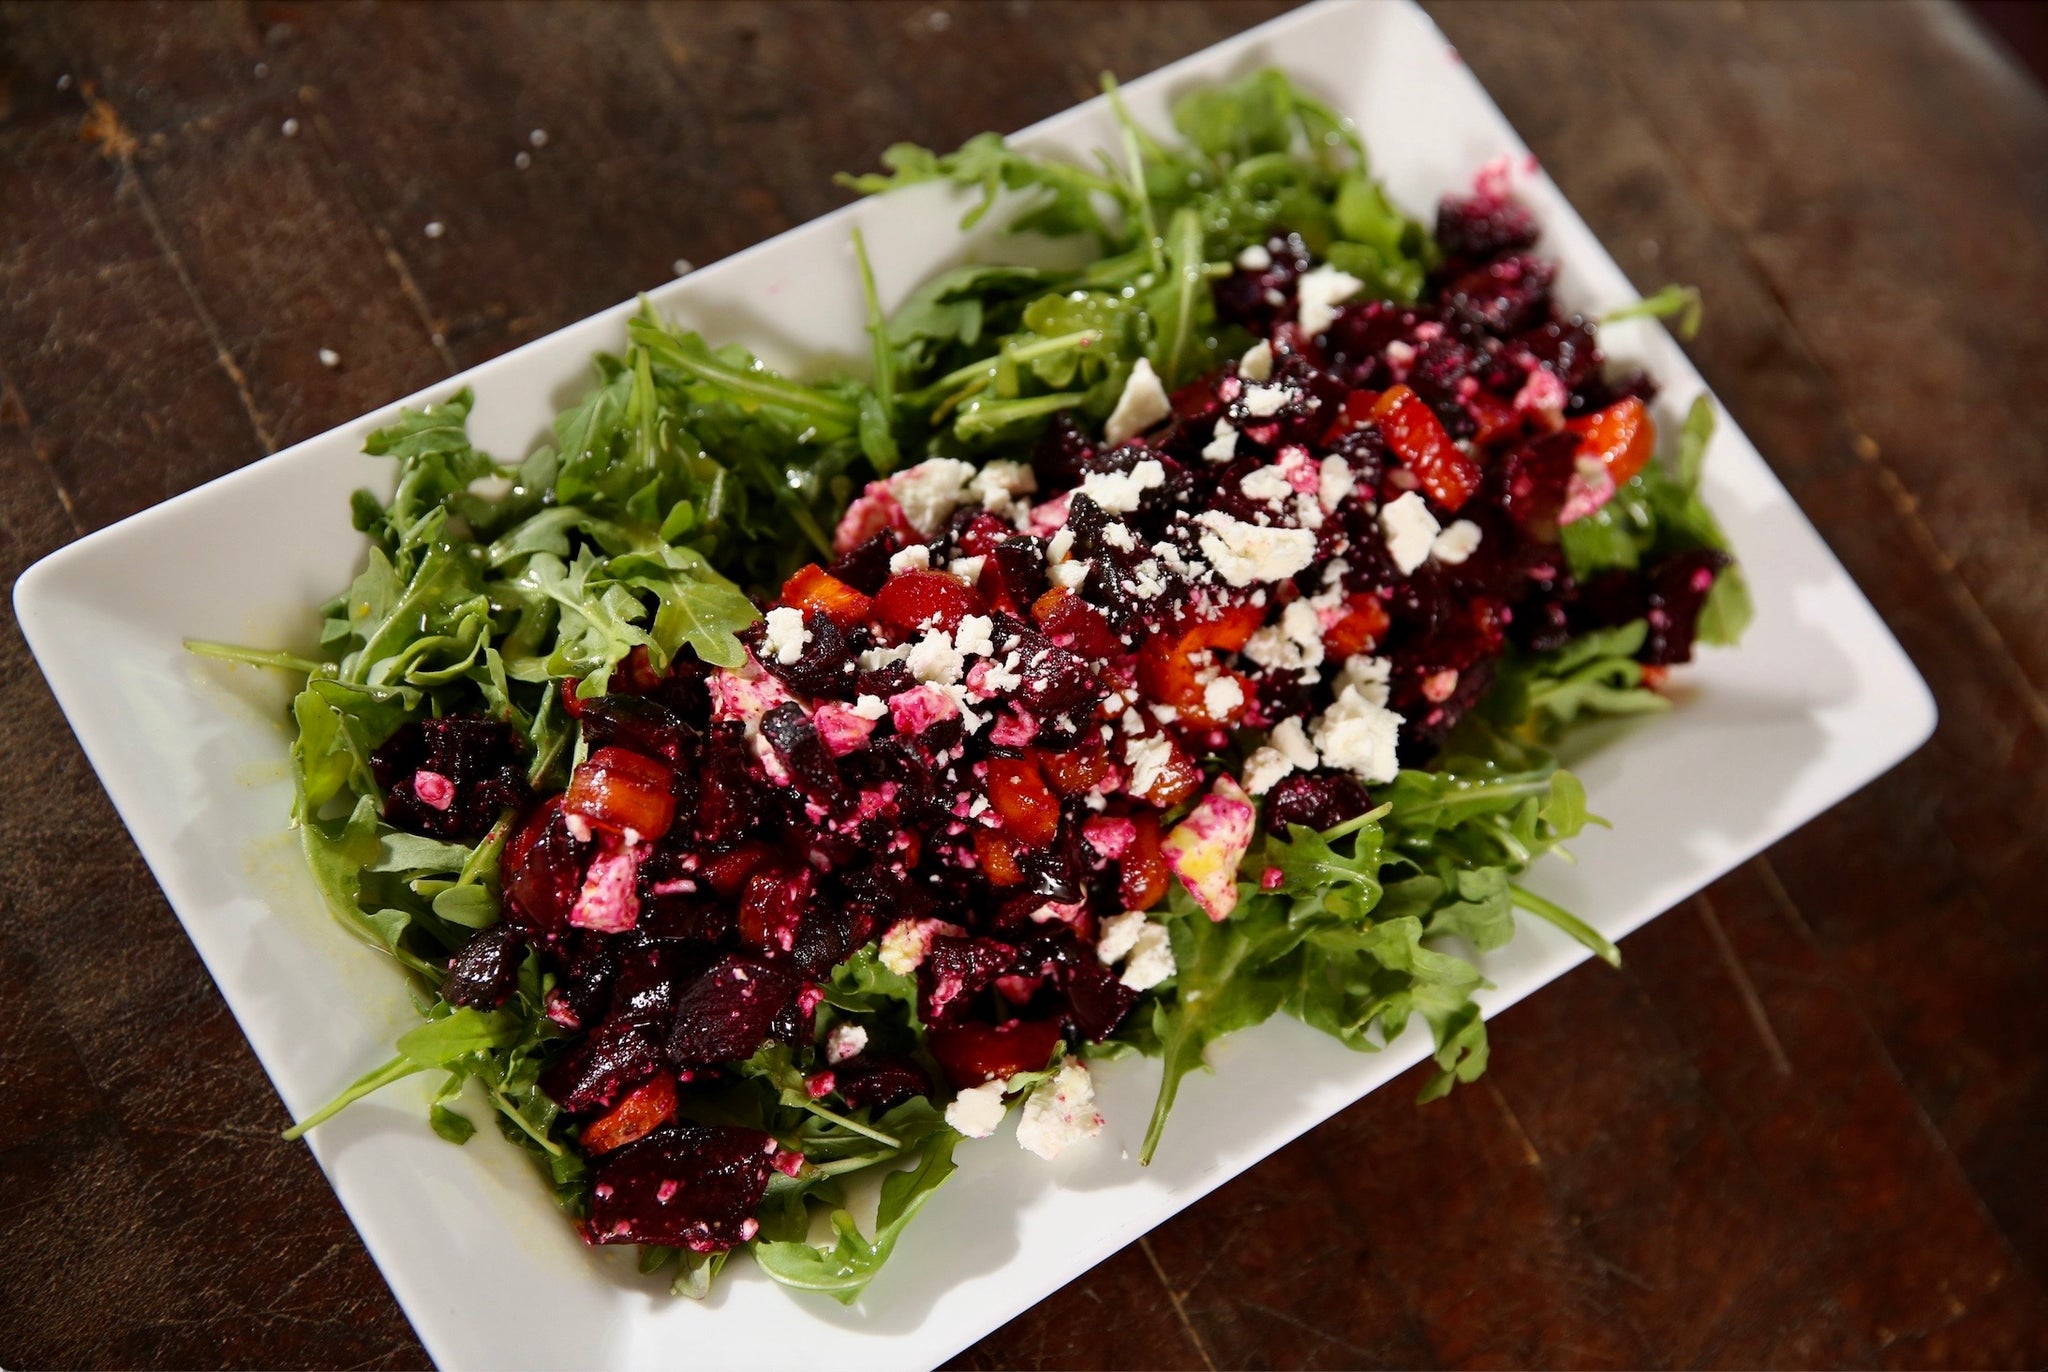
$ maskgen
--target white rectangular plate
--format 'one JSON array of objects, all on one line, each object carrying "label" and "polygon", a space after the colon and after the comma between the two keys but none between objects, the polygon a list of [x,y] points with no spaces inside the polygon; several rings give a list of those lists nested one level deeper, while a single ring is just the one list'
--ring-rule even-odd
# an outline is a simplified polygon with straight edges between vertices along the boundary
[{"label": "white rectangular plate", "polygon": [[[488,1130],[460,1149],[426,1130],[420,1078],[356,1107],[314,1134],[315,1153],[422,1340],[442,1366],[927,1365],[948,1357],[1419,1059],[1428,1045],[1414,1033],[1377,1056],[1357,1055],[1291,1021],[1277,1020],[1215,1051],[1216,1073],[1189,1079],[1155,1165],[1135,1164],[1158,1068],[1144,1061],[1102,1069],[1103,1136],[1048,1166],[1002,1137],[962,1148],[962,1171],[929,1205],[867,1296],[853,1308],[783,1292],[741,1261],[707,1304],[677,1300],[633,1271],[631,1253],[588,1251],[554,1210],[523,1157]],[[363,436],[395,417],[397,403],[69,545],[28,571],[14,590],[19,621],[94,767],[289,1108],[303,1114],[387,1053],[413,1014],[390,967],[330,921],[284,827],[288,798],[283,682],[189,657],[182,636],[303,646],[316,631],[314,607],[347,584],[365,550],[349,523],[348,492],[390,484],[390,465],[359,455]],[[1537,887],[1618,939],[1894,765],[1932,732],[1932,697],[1888,631],[1744,436],[1724,419],[1707,463],[1707,491],[1743,558],[1758,610],[1748,641],[1683,672],[1680,705],[1578,763],[1596,809],[1616,822],[1574,844],[1580,864],[1543,867]],[[1421,215],[1491,158],[1527,150],[1422,12],[1391,4],[1325,4],[1291,14],[1127,86],[1135,115],[1158,128],[1175,93],[1271,63],[1287,70],[1355,120],[1395,201]],[[851,206],[653,292],[662,311],[798,372],[846,363],[866,350],[848,233],[862,226],[890,301],[942,266],[1012,251],[990,233],[961,239],[951,193],[929,187]],[[624,304],[436,386],[407,404],[475,387],[477,442],[503,455],[523,453],[587,379],[591,353],[624,345]],[[1634,289],[1540,171],[1519,188],[1546,228],[1542,250],[1561,261],[1563,298],[1589,315],[1635,298]],[[1586,954],[1548,926],[1526,921],[1513,945],[1484,960],[1494,1012],[1564,973]],[[1666,386],[1658,415],[1668,433],[1704,383],[1656,325],[1629,323],[1602,334],[1611,354],[1646,365]],[[1099,98],[1026,131],[1022,146],[1079,155],[1114,142],[1112,118]]]}]

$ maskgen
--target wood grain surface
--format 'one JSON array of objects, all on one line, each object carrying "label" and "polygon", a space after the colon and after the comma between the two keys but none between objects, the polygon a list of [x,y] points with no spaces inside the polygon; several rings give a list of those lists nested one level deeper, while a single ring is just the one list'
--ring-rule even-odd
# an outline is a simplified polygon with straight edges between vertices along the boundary
[{"label": "wood grain surface", "polygon": [[[2048,315],[2048,98],[1953,9],[1937,4],[1522,4],[1435,5],[1437,20],[1636,282],[1694,281],[1712,302],[1697,362],[1927,674],[1943,712],[1937,737],[1906,764],[1628,940],[1622,973],[1587,966],[1500,1017],[1486,1081],[1424,1110],[1401,1083],[1348,1110],[962,1355],[966,1366],[2042,1365],[2048,1343]],[[667,279],[679,258],[705,263],[841,203],[829,177],[904,137],[941,145],[1030,122],[1089,94],[1102,68],[1134,76],[1276,13],[1274,5],[1018,3],[627,6],[25,6],[0,8],[0,565],[8,576],[73,538]],[[307,1152],[277,1141],[286,1116],[79,752],[9,619],[0,644],[0,1365],[419,1366],[424,1354]]]}]

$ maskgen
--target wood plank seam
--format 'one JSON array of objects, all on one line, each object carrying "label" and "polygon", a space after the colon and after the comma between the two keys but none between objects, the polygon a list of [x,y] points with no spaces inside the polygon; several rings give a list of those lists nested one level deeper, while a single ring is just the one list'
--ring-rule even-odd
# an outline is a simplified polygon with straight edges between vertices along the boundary
[{"label": "wood plank seam", "polygon": [[1792,1065],[1758,992],[1730,941],[1706,892],[1702,890],[1694,899],[1696,909],[1734,985],[1745,1012],[1764,1044],[1775,1071],[1786,1078],[1793,1075]]},{"label": "wood plank seam", "polygon": [[83,536],[86,530],[70,494],[36,431],[35,422],[18,390],[6,372],[0,370],[0,424],[10,424],[19,427],[28,448],[55,495],[75,536]]},{"label": "wood plank seam", "polygon": [[1200,1332],[1189,1317],[1181,1293],[1174,1288],[1152,1246],[1149,1235],[1139,1237],[1138,1243],[1169,1299],[1181,1324],[1209,1372],[1218,1372],[1218,1368]]},{"label": "wood plank seam", "polygon": [[102,96],[94,96],[88,122],[94,140],[104,155],[116,161],[121,175],[114,191],[117,201],[123,191],[130,191],[153,239],[186,296],[223,372],[227,375],[266,455],[278,449],[268,422],[256,400],[247,377],[233,355],[217,323],[200,294],[181,254],[174,247],[134,160],[135,140],[122,126],[117,109]]}]

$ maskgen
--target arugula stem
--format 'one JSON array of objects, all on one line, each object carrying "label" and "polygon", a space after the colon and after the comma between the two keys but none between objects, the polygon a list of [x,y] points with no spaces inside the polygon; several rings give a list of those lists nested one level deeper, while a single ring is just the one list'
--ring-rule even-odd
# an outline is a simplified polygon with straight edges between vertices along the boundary
[{"label": "arugula stem", "polygon": [[940,408],[941,414],[965,398],[966,394],[994,380],[998,373],[1000,362],[1005,358],[1014,363],[1031,362],[1075,348],[1088,348],[1101,341],[1102,330],[1090,328],[1007,348],[999,355],[961,367],[927,384],[911,394],[914,400],[924,400],[935,394],[977,382],[967,392],[953,398]]},{"label": "arugula stem", "polygon": [[273,668],[311,675],[326,672],[332,665],[278,651],[269,651],[210,641],[185,639],[182,646],[196,655],[246,665]]},{"label": "arugula stem", "polygon": [[311,1129],[338,1113],[352,1103],[388,1085],[425,1069],[419,1064],[401,1055],[359,1078],[331,1101],[285,1131],[282,1136],[287,1141],[297,1141]]},{"label": "arugula stem", "polygon": [[670,340],[647,340],[645,346],[661,355],[664,362],[732,394],[842,424],[857,422],[858,410],[853,404],[830,397],[812,388],[764,373],[743,372],[706,358],[694,357]]},{"label": "arugula stem", "polygon": [[525,1133],[552,1156],[564,1156],[566,1151],[563,1147],[536,1130],[512,1101],[508,1098],[497,1084],[486,1081],[485,1086],[499,1111],[510,1118]]},{"label": "arugula stem", "polygon": [[491,829],[472,852],[458,875],[456,886],[470,885],[480,880],[488,867],[495,865],[499,854],[509,837],[516,816],[514,810],[504,810]]},{"label": "arugula stem", "polygon": [[886,322],[880,307],[874,275],[861,230],[857,226],[851,233],[862,285],[867,317],[867,330],[871,338],[873,349],[875,394],[885,414],[893,420],[895,400],[895,375],[894,356],[888,344]]},{"label": "arugula stem", "polygon": [[903,1145],[900,1139],[844,1116],[811,1102],[806,1102],[803,1106],[809,1113],[845,1128],[892,1149],[901,1150]]},{"label": "arugula stem", "polygon": [[763,459],[757,456],[752,460],[762,481],[773,494],[777,502],[828,562],[835,556],[832,542],[786,480],[779,480]]},{"label": "arugula stem", "polygon": [[1568,911],[1515,883],[1510,883],[1510,891],[1514,903],[1554,925],[1574,938],[1611,966],[1619,968],[1622,956],[1618,947],[1598,931]]},{"label": "arugula stem", "polygon": [[1053,413],[1075,406],[1085,401],[1086,392],[1061,392],[1032,398],[989,402],[963,412],[956,422],[956,430],[963,438],[986,435],[1012,423]]}]

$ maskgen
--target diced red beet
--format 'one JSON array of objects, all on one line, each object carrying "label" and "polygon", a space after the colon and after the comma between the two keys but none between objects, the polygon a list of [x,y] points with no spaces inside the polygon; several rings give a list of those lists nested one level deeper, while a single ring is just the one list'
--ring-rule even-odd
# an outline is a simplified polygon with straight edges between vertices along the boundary
[{"label": "diced red beet", "polygon": [[979,585],[987,593],[994,608],[1015,615],[1024,615],[1047,589],[1048,577],[1044,541],[1032,535],[1017,535],[996,546],[985,565]]},{"label": "diced red beet", "polygon": [[1446,258],[1488,258],[1505,251],[1527,247],[1537,242],[1538,226],[1529,211],[1516,201],[1493,195],[1468,196],[1445,196],[1439,203],[1435,229],[1436,242]]},{"label": "diced red beet", "polygon": [[734,955],[716,961],[679,999],[667,1047],[669,1060],[681,1068],[747,1059],[768,1039],[776,1017],[795,1000],[801,985],[795,974],[760,959]]},{"label": "diced red beet", "polygon": [[874,535],[841,557],[826,569],[833,578],[872,598],[888,578],[890,560],[900,541],[893,533],[886,530]]},{"label": "diced red beet", "polygon": [[583,1114],[610,1106],[620,1095],[650,1078],[664,1066],[661,1045],[662,1026],[657,1022],[623,1016],[606,1020],[541,1075],[541,1088],[569,1114]]},{"label": "diced red beet", "polygon": [[690,730],[667,707],[648,697],[615,693],[584,700],[577,718],[586,744],[592,750],[613,744],[661,760],[673,767],[681,764]]},{"label": "diced red beet", "polygon": [[539,934],[548,934],[564,928],[581,886],[583,870],[595,845],[579,842],[571,835],[561,811],[562,798],[554,795],[533,812],[507,843],[499,861],[508,919]]},{"label": "diced red beet", "polygon": [[919,971],[920,1015],[927,1025],[958,1018],[977,994],[991,986],[997,978],[1013,969],[1017,960],[1015,947],[990,938],[941,936],[931,939]]},{"label": "diced red beet", "polygon": [[927,1030],[930,1050],[956,1089],[966,1089],[1023,1072],[1044,1070],[1062,1036],[1059,1022],[1015,1020],[999,1025],[972,1022],[956,1025],[933,1025]]},{"label": "diced red beet", "polygon": [[965,616],[986,612],[986,606],[979,594],[959,578],[943,571],[908,571],[892,576],[875,596],[875,617],[904,637],[914,637],[923,630],[934,626],[951,633]]},{"label": "diced red beet", "polygon": [[1115,970],[1102,964],[1091,949],[1077,945],[1055,963],[1058,984],[1068,1008],[1068,1017],[1075,1035],[1080,1040],[1101,1041],[1118,1027],[1138,1000],[1139,993],[1124,985]]},{"label": "diced red beet", "polygon": [[451,1004],[481,1009],[495,1009],[513,992],[526,949],[518,928],[507,920],[473,934],[451,961],[441,988],[442,997]]},{"label": "diced red beet", "polygon": [[441,838],[473,841],[483,836],[505,809],[524,809],[531,797],[526,785],[519,735],[503,722],[470,714],[417,720],[403,725],[370,754],[372,771],[386,798],[384,818],[396,827]]},{"label": "diced red beet", "polygon": [[760,1230],[754,1212],[761,1203],[778,1146],[772,1136],[757,1131],[724,1126],[673,1124],[609,1155],[594,1171],[588,1237],[595,1244],[634,1243],[686,1248],[694,1252],[722,1252],[750,1239]]},{"label": "diced red beet", "polygon": [[1549,304],[1549,290],[1556,268],[1547,260],[1526,254],[1511,254],[1480,266],[1453,281],[1443,292],[1444,302],[1461,321],[1499,336],[1519,333],[1540,321]]},{"label": "diced red beet", "polygon": [[765,624],[758,623],[741,636],[769,672],[787,684],[795,693],[821,700],[852,699],[859,676],[850,634],[831,617],[813,610],[804,613],[808,638],[796,662],[784,664],[775,656],[761,653]]},{"label": "diced red beet", "polygon": [[915,1096],[930,1096],[933,1084],[923,1068],[907,1058],[863,1053],[835,1065],[833,1072],[837,1093],[852,1107],[883,1111]]},{"label": "diced red beet", "polygon": [[1690,661],[1700,612],[1718,575],[1731,559],[1713,549],[1698,549],[1667,556],[1645,575],[1647,635],[1637,659],[1648,665],[1669,665]]},{"label": "diced red beet", "polygon": [[774,708],[761,721],[760,729],[800,790],[833,813],[849,813],[855,798],[843,784],[834,757],[821,738],[817,728],[800,704],[790,700]]},{"label": "diced red beet", "polygon": [[1575,468],[1578,436],[1561,432],[1538,436],[1507,453],[1494,464],[1487,483],[1501,507],[1522,530],[1539,538],[1553,539]]},{"label": "diced red beet", "polygon": [[1265,818],[1268,829],[1277,834],[1287,834],[1289,824],[1299,824],[1319,831],[1332,828],[1371,808],[1371,802],[1362,786],[1351,776],[1339,773],[1297,773],[1289,775],[1276,784],[1265,799]]}]

